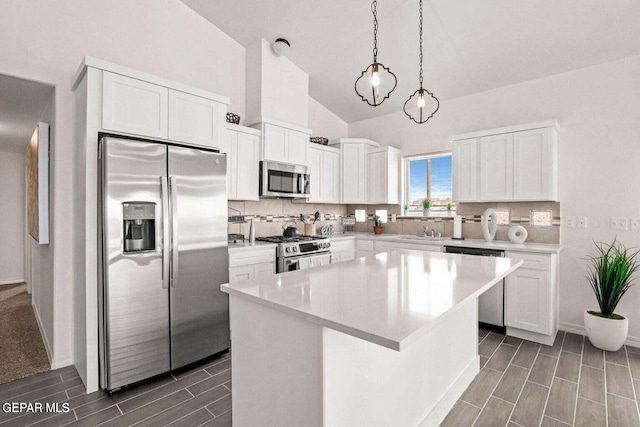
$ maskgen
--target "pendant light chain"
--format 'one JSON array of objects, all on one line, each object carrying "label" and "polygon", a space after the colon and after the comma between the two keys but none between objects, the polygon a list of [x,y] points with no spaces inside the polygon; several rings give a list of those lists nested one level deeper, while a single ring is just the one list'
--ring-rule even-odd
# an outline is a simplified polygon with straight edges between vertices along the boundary
[{"label": "pendant light chain", "polygon": [[419,61],[420,65],[419,74],[419,80],[421,90],[423,85],[423,17],[422,0],[420,0],[419,3],[420,7],[419,8],[419,38],[420,36],[419,45]]},{"label": "pendant light chain", "polygon": [[373,30],[374,38],[374,42],[373,55],[374,63],[377,62],[377,55],[378,51],[377,46],[377,34],[378,30],[377,9],[377,2],[378,1],[374,0],[372,4],[372,11],[374,19],[373,24],[374,32]]}]

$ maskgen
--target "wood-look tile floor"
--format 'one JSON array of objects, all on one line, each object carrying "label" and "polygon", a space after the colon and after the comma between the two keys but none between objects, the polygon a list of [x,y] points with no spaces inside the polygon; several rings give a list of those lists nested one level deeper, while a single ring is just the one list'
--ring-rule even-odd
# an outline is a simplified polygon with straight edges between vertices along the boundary
[{"label": "wood-look tile floor", "polygon": [[601,427],[640,427],[640,349],[626,346],[616,352],[604,352],[593,347],[587,338],[575,334],[559,332],[553,346],[546,346],[510,337],[480,329],[479,344],[481,371],[455,405],[441,425],[445,427],[473,426],[542,427],[554,426]]},{"label": "wood-look tile floor", "polygon": [[[553,426],[640,427],[638,405],[640,397],[640,348],[624,347],[619,352],[604,352],[596,349],[582,336],[560,332],[553,346],[544,346],[480,329],[479,345],[481,371],[456,404],[442,424],[446,427],[488,426],[527,427]],[[17,426],[145,426],[231,426],[231,361],[228,353],[183,371],[163,376],[107,397],[101,390],[87,395],[74,366],[35,375],[0,386],[0,427]],[[11,413],[3,406],[8,402],[68,403],[70,411],[65,413],[37,412]]]},{"label": "wood-look tile floor", "polygon": [[[165,375],[122,391],[109,397],[102,391],[87,394],[74,366],[31,376],[27,378],[0,385],[0,427],[22,426],[112,426],[116,427],[135,426],[155,426],[190,427],[194,426],[223,427],[231,426],[231,357],[227,353],[188,369]],[[14,402],[40,402],[43,408],[43,412],[12,412],[5,405]],[[62,404],[68,403],[69,412],[44,412],[46,403],[59,402],[59,409],[63,408]]]}]

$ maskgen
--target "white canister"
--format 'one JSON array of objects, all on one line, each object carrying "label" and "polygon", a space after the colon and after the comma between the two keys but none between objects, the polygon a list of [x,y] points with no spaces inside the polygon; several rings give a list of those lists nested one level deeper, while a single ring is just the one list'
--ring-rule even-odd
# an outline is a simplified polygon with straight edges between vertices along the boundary
[{"label": "white canister", "polygon": [[455,215],[453,223],[453,238],[456,239],[461,239],[462,237],[462,216],[460,215]]}]

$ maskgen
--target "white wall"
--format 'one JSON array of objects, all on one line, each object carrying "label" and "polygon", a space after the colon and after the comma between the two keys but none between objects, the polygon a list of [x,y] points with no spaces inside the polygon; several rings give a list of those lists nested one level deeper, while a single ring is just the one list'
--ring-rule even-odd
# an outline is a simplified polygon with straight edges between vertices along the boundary
[{"label": "white wall", "polygon": [[73,109],[71,80],[85,54],[231,97],[230,110],[244,116],[245,104],[245,49],[178,0],[143,0],[132,2],[124,0],[101,1],[97,0],[44,2],[36,0],[4,0],[0,17],[0,73],[55,85],[55,120],[52,124],[51,143],[51,245],[39,247],[40,259],[34,266],[38,267],[40,280],[53,284],[50,295],[40,294],[43,299],[37,307],[51,307],[51,315],[39,313],[53,353],[51,364],[55,367],[73,363],[73,269],[74,247],[72,238],[74,193],[76,180],[73,158]]},{"label": "white wall", "polygon": [[308,100],[309,117],[308,126],[313,132],[313,136],[318,136],[325,137],[331,140],[347,137],[348,133],[348,124],[328,109],[310,96]]},{"label": "white wall", "polygon": [[0,219],[0,266],[0,284],[16,283],[25,281],[25,198],[25,154],[6,152],[0,152]]},{"label": "white wall", "polygon": [[[443,102],[437,114],[424,125],[416,125],[400,113],[349,124],[349,136],[371,138],[383,144],[391,144],[401,147],[403,155],[450,150],[448,137],[455,134],[557,118],[559,125],[559,192],[563,219],[570,215],[588,216],[588,229],[567,228],[562,224],[561,241],[564,247],[560,257],[560,327],[566,329],[581,329],[583,310],[598,307],[585,278],[588,254],[593,253],[593,241],[610,241],[615,237],[628,246],[640,248],[640,231],[613,231],[609,229],[609,217],[640,218],[640,203],[636,185],[640,182],[640,102],[640,55],[630,58]],[[630,317],[630,342],[640,347],[640,285],[628,291],[617,311]]]}]

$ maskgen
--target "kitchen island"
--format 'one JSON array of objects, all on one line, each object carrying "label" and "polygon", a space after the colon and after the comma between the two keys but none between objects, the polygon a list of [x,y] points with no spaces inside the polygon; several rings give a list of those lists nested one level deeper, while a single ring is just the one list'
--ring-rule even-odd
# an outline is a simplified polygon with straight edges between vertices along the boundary
[{"label": "kitchen island", "polygon": [[230,294],[231,337],[232,341],[233,427],[262,425],[267,426],[407,426],[439,424],[480,369],[477,351],[477,297],[520,266],[522,262],[504,258],[479,257],[408,250],[399,250],[341,263],[223,285],[220,289]]}]

